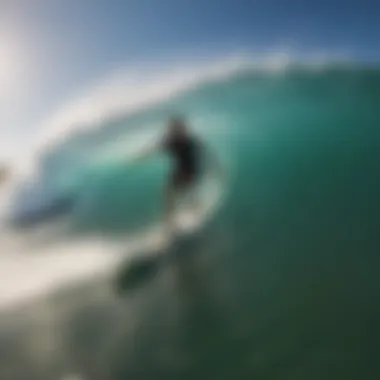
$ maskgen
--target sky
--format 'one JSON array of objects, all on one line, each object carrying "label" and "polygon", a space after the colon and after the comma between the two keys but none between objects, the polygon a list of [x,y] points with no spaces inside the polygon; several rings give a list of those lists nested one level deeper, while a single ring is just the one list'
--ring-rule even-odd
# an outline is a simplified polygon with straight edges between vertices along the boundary
[{"label": "sky", "polygon": [[36,134],[55,111],[114,71],[126,66],[138,68],[141,63],[149,64],[152,68],[161,61],[169,61],[184,57],[198,56],[203,58],[226,55],[241,51],[263,52],[287,46],[299,52],[347,53],[354,60],[375,61],[380,60],[379,40],[380,36],[380,1],[328,0],[309,1],[301,0],[43,0],[0,0],[0,150],[3,154],[13,146],[21,145]]}]

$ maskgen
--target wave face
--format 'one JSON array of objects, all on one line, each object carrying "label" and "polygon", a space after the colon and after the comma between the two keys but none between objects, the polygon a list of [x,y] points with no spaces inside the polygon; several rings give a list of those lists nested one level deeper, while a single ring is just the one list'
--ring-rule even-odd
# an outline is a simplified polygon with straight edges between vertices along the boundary
[{"label": "wave face", "polygon": [[[35,160],[33,175],[19,179],[3,209],[3,230],[1,243],[5,252],[0,271],[6,273],[13,269],[1,296],[4,305],[41,292],[62,283],[106,267],[112,256],[102,257],[107,251],[118,252],[126,243],[126,238],[159,221],[162,216],[162,192],[170,165],[163,156],[149,161],[135,166],[132,159],[136,152],[160,136],[166,121],[172,112],[185,115],[195,132],[200,134],[220,157],[229,174],[228,194],[217,222],[231,241],[230,251],[243,253],[249,247],[255,247],[255,235],[271,236],[281,245],[286,235],[290,244],[306,247],[330,239],[323,251],[327,252],[333,246],[345,245],[351,253],[356,248],[362,252],[372,249],[369,238],[377,223],[380,160],[378,156],[379,130],[380,70],[353,67],[292,65],[268,70],[239,63],[215,72],[207,71],[195,80],[196,72],[176,82],[161,98],[157,89],[149,104],[125,110],[120,103],[97,119],[79,119],[78,126],[48,144]],[[33,265],[38,266],[42,261],[45,267],[25,277],[25,271]],[[341,253],[335,252],[335,260]]]}]

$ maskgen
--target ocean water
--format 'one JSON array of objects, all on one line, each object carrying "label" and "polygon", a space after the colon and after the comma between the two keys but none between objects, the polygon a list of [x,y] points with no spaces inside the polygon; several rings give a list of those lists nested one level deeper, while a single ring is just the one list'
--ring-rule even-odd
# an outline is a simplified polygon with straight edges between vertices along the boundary
[{"label": "ocean water", "polygon": [[[280,71],[247,68],[204,80],[163,100],[121,116],[103,119],[94,127],[71,133],[43,153],[36,163],[37,173],[17,183],[3,208],[0,307],[0,376],[1,380],[96,379],[113,380],[132,379],[376,379],[380,377],[378,354],[380,338],[380,275],[379,213],[380,209],[380,69],[348,65],[327,65],[323,67],[292,65]],[[146,257],[146,240],[150,230],[161,223],[163,190],[170,166],[165,156],[137,164],[133,160],[134,153],[160,136],[168,116],[173,112],[185,115],[192,127],[219,157],[227,171],[221,202],[200,232],[182,239],[163,252]]]}]

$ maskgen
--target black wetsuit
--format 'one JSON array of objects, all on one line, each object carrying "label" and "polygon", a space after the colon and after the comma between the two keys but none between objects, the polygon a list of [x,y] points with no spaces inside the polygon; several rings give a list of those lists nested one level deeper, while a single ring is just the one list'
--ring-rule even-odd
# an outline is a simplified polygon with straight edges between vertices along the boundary
[{"label": "black wetsuit", "polygon": [[180,187],[194,184],[199,175],[200,169],[199,161],[200,159],[200,144],[196,139],[188,137],[183,137],[181,138],[170,138],[164,142],[164,149],[170,156],[173,159],[175,166],[172,176],[172,184],[176,187]]}]

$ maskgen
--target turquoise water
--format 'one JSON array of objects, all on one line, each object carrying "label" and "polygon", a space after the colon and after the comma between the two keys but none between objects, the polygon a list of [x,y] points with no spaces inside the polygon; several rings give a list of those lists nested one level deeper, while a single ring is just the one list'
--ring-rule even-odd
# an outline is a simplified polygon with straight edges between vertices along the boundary
[{"label": "turquoise water", "polygon": [[[131,265],[128,260],[101,278],[83,281],[42,301],[35,301],[22,309],[22,316],[11,323],[4,314],[3,326],[13,326],[1,335],[0,379],[57,379],[68,373],[78,373],[84,379],[373,379],[380,377],[378,361],[380,307],[378,301],[380,286],[379,268],[380,154],[380,71],[376,69],[352,68],[303,69],[294,67],[283,73],[242,72],[217,82],[206,83],[163,104],[109,123],[108,128],[69,139],[44,161],[41,191],[48,196],[70,192],[79,202],[69,219],[64,238],[97,236],[112,240],[160,220],[162,211],[162,191],[170,164],[163,158],[135,166],[122,155],[134,144],[135,133],[145,131],[153,136],[164,124],[168,113],[173,110],[184,114],[217,154],[227,169],[228,175],[223,204],[202,232],[171,247],[169,254],[142,265],[132,275],[136,277],[130,287]],[[47,335],[48,343],[37,334]]]}]

